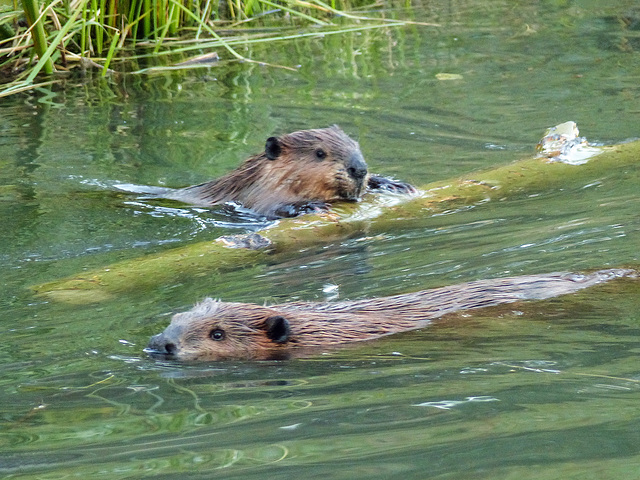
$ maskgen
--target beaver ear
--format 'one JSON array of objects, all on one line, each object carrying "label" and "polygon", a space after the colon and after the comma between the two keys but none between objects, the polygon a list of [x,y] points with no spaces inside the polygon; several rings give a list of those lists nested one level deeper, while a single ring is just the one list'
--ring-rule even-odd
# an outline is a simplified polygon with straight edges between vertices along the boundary
[{"label": "beaver ear", "polygon": [[274,316],[266,319],[265,322],[266,334],[269,339],[276,343],[286,343],[289,339],[291,331],[289,323],[284,317],[280,316]]},{"label": "beaver ear", "polygon": [[270,137],[266,140],[265,151],[266,155],[269,160],[274,160],[280,156],[282,148],[280,142],[277,137]]}]

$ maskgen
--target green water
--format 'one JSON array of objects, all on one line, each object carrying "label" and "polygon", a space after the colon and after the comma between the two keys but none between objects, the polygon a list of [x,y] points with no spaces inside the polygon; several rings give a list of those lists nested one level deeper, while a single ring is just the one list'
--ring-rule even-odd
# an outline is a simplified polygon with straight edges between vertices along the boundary
[{"label": "green water", "polygon": [[[149,253],[245,230],[223,213],[145,203],[110,188],[116,183],[182,186],[218,176],[260,149],[268,135],[337,123],[359,140],[372,171],[421,184],[529,156],[545,128],[572,119],[592,143],[616,143],[640,136],[640,12],[636,2],[584,2],[433,2],[386,15],[443,24],[441,28],[410,26],[252,47],[244,54],[272,64],[301,65],[297,72],[249,64],[224,64],[210,70],[108,80],[77,77],[51,90],[3,99],[0,105],[0,280],[0,364],[0,474],[5,478],[242,478],[635,479],[640,477],[640,285],[631,279],[561,299],[457,317],[425,329],[305,359],[286,361],[183,365],[149,359],[142,351],[150,335],[162,330],[172,315],[206,296],[252,302],[325,299],[324,285],[338,284],[339,300],[388,295],[483,278],[640,264],[639,167],[613,171],[588,183],[426,218],[407,227],[399,223],[385,235],[370,239],[365,232],[350,240],[270,257],[269,261],[228,273],[165,284],[152,291],[133,291],[115,301],[76,306],[48,302],[29,293],[29,286]],[[462,75],[461,80],[437,80],[441,73]]]}]

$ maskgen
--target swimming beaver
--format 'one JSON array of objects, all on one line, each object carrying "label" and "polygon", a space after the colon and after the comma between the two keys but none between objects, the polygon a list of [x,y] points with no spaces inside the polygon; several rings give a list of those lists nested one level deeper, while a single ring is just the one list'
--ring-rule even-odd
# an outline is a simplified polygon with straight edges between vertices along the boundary
[{"label": "swimming beaver", "polygon": [[152,337],[145,351],[155,356],[180,360],[283,359],[317,347],[328,347],[351,342],[369,340],[390,334],[424,327],[432,320],[457,311],[491,306],[524,300],[545,299],[574,292],[612,279],[635,274],[630,270],[613,269],[586,274],[557,273],[478,281],[413,293],[365,300],[330,303],[300,302],[275,305],[269,307],[240,303],[228,303],[207,299],[189,311],[174,315],[169,326],[161,333]]},{"label": "swimming beaver", "polygon": [[401,193],[412,193],[416,191],[411,185],[376,175],[368,176],[368,170],[358,144],[336,126],[330,128],[297,131],[292,133],[267,139],[264,152],[247,159],[235,170],[218,179],[201,184],[167,192],[162,197],[196,205],[207,206],[234,201],[260,215],[271,217],[290,217],[305,213],[325,210],[330,202],[336,200],[358,201],[366,187]]}]

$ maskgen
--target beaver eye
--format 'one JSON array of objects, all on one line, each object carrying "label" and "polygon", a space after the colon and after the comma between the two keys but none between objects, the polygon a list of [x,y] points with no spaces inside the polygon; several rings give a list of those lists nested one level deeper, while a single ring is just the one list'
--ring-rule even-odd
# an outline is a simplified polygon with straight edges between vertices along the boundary
[{"label": "beaver eye", "polygon": [[223,330],[219,329],[215,329],[210,332],[210,337],[212,340],[219,341],[224,339],[225,337],[225,333]]},{"label": "beaver eye", "polygon": [[315,152],[316,157],[321,160],[325,159],[327,155],[327,154],[322,148],[318,148]]}]

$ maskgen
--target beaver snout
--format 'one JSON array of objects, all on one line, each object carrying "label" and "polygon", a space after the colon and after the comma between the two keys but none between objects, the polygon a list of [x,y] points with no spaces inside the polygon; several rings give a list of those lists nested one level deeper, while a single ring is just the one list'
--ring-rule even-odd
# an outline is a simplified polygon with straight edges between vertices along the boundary
[{"label": "beaver snout", "polygon": [[366,186],[368,171],[367,165],[362,155],[359,151],[358,151],[352,153],[344,163],[344,168],[343,172],[346,172],[348,179],[343,178],[339,190],[339,197],[348,200],[358,200],[360,197]]},{"label": "beaver snout", "polygon": [[178,350],[178,346],[167,338],[164,333],[162,333],[152,336],[147,346],[144,350],[147,353],[153,356],[173,357],[177,354]]},{"label": "beaver snout", "polygon": [[346,170],[349,175],[355,180],[361,183],[366,176],[368,172],[367,165],[362,156],[359,152],[354,152],[351,156],[346,163]]}]

